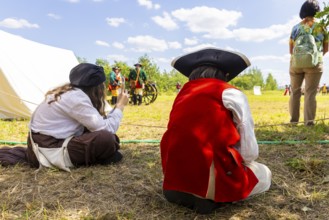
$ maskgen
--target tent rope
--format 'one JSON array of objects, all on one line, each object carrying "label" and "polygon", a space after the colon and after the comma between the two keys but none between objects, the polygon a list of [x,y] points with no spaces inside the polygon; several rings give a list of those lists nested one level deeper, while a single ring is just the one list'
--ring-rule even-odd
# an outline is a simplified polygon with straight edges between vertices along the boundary
[{"label": "tent rope", "polygon": [[31,104],[38,105],[38,104],[32,102],[27,100],[22,99],[19,97],[6,92],[0,90],[0,94],[1,93],[5,95],[10,96],[14,98],[19,99],[21,101],[23,101]]}]

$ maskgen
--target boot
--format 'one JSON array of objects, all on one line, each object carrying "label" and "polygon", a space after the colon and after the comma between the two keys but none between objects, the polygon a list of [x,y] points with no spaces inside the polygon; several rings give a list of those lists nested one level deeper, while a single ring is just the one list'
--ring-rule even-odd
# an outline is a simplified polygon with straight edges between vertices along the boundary
[{"label": "boot", "polygon": [[111,104],[114,105],[116,104],[115,99],[117,97],[112,96],[111,100]]},{"label": "boot", "polygon": [[133,94],[132,98],[134,106],[135,105],[137,105],[137,95],[135,94]]},{"label": "boot", "polygon": [[138,105],[141,105],[142,103],[142,96],[140,95],[138,95]]}]

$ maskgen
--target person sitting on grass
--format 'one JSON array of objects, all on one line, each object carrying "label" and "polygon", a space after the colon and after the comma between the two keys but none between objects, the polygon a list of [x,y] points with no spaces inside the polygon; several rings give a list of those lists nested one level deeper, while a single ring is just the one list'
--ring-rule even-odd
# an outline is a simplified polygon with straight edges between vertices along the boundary
[{"label": "person sitting on grass", "polygon": [[206,48],[178,57],[172,61],[172,66],[181,73],[189,78],[189,82],[184,85],[174,101],[166,131],[163,136],[160,144],[162,167],[164,177],[163,184],[163,192],[165,197],[169,202],[178,204],[192,209],[199,213],[205,214],[210,213],[221,205],[221,203],[239,201],[268,190],[271,184],[271,172],[268,167],[255,161],[258,156],[258,146],[254,132],[254,125],[246,96],[240,90],[227,83],[250,65],[249,60],[242,54],[214,48]]},{"label": "person sitting on grass", "polygon": [[24,161],[34,167],[56,167],[63,170],[70,171],[70,167],[74,167],[98,164],[109,164],[118,162],[122,159],[122,155],[119,151],[120,145],[119,139],[115,133],[118,129],[123,115],[123,111],[128,102],[128,97],[127,93],[120,94],[116,105],[109,114],[105,114],[105,75],[103,67],[87,63],[80,63],[71,70],[69,75],[70,83],[65,84],[47,92],[45,99],[36,109],[33,114],[29,126],[28,145],[27,149],[21,147],[7,148],[0,150],[0,164],[5,165],[9,165]]}]

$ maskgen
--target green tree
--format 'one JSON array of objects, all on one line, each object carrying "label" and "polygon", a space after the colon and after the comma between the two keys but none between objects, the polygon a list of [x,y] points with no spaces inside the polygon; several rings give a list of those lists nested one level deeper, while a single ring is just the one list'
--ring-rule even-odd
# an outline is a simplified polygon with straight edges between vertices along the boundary
[{"label": "green tree", "polygon": [[145,72],[147,75],[148,81],[152,81],[157,83],[158,80],[160,80],[160,72],[159,68],[155,62],[154,62],[149,58],[147,54],[146,54],[142,56],[138,59],[138,62],[142,64],[143,67],[142,67]]},{"label": "green tree", "polygon": [[95,64],[99,66],[102,66],[104,69],[105,74],[109,75],[108,74],[110,73],[111,69],[111,67],[109,61],[106,61],[108,60],[98,58],[98,60],[97,58]]},{"label": "green tree", "polygon": [[156,63],[152,61],[148,55],[144,55],[138,59],[138,62],[142,64],[143,65],[143,69],[146,73],[149,81],[156,83],[159,92],[171,93],[176,91],[176,86],[177,82],[181,83],[182,85],[188,81],[188,78],[174,69],[173,69],[169,72],[165,71],[161,73]]},{"label": "green tree", "polygon": [[263,76],[261,70],[260,70],[256,67],[251,69],[247,72],[247,73],[251,75],[252,76],[251,79],[253,86],[259,86],[263,87],[264,85],[264,81]]},{"label": "green tree", "polygon": [[255,67],[256,68],[252,68],[245,72],[246,73],[241,74],[229,82],[231,84],[241,89],[248,90],[254,89],[252,88],[255,86],[259,86],[263,87],[264,84],[262,72],[257,68]]},{"label": "green tree", "polygon": [[[170,72],[164,71],[161,73],[157,65],[149,56],[145,54],[138,59],[138,62],[142,64],[143,68],[147,75],[148,81],[156,83],[159,93],[163,92],[166,93],[172,93],[176,91],[176,86],[177,82],[181,83],[183,86],[189,79],[183,75],[173,68]],[[241,89],[246,90],[252,90],[254,86],[260,86],[266,89],[274,89],[278,88],[277,83],[272,74],[267,77],[265,85],[264,82],[262,72],[256,67],[249,69],[232,80],[229,83]],[[108,76],[113,67],[118,66],[121,70],[122,75],[126,78],[128,78],[130,71],[133,67],[128,66],[127,63],[120,61],[114,61],[114,65],[110,65],[108,61],[104,59],[97,59],[95,64],[103,66],[106,76],[106,85],[108,85]],[[78,59],[84,62],[87,60],[80,58]],[[126,82],[126,87],[127,89],[130,83]]]},{"label": "green tree", "polygon": [[88,62],[86,58],[83,58],[78,56],[76,57],[79,63],[87,63]]},{"label": "green tree", "polygon": [[114,61],[114,65],[112,65],[112,68],[116,66],[120,68],[121,69],[121,73],[124,77],[128,78],[129,73],[131,68],[127,63],[120,61]]},{"label": "green tree", "polygon": [[168,92],[172,93],[176,91],[176,85],[178,82],[183,86],[188,80],[188,78],[176,70],[174,69],[172,69],[168,74],[165,70],[165,72],[161,74],[161,79],[159,83],[159,87],[161,87],[161,91],[168,93]]},{"label": "green tree", "polygon": [[108,83],[109,79],[109,74],[111,71],[111,67],[109,63],[109,61],[106,61],[108,60],[98,58],[95,63],[96,65],[101,66],[104,68],[105,76],[106,76],[106,80],[105,82],[106,86],[107,86],[109,82]]},{"label": "green tree", "polygon": [[269,73],[267,78],[266,79],[265,86],[265,90],[277,90],[278,86],[277,81],[276,81],[271,73]]},{"label": "green tree", "polygon": [[324,6],[323,10],[319,12],[317,12],[315,16],[320,22],[319,21],[320,27],[321,25],[323,29],[328,32],[327,29],[327,28],[329,24],[329,3],[327,3],[323,2]]},{"label": "green tree", "polygon": [[249,74],[244,74],[246,75],[242,75],[235,78],[229,82],[231,84],[238,88],[239,88],[243,90],[251,90],[253,87],[254,86],[252,82],[252,76]]}]

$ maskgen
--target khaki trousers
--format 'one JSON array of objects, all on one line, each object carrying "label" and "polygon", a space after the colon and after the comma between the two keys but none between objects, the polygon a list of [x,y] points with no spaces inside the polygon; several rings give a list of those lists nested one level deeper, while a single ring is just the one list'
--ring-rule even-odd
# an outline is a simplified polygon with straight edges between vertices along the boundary
[{"label": "khaki trousers", "polygon": [[298,122],[300,115],[300,101],[302,93],[302,88],[303,82],[305,79],[305,85],[304,83],[305,88],[303,89],[304,93],[304,124],[312,123],[315,118],[316,110],[316,98],[317,90],[323,71],[323,63],[321,62],[316,66],[312,68],[294,68],[290,66],[290,74],[291,94],[289,102],[289,110],[291,118],[289,122]]}]

